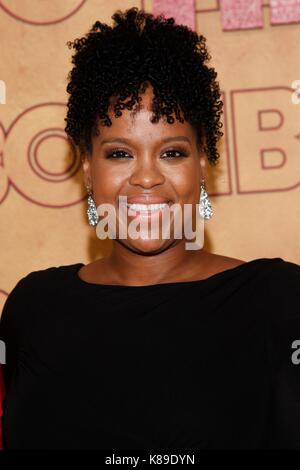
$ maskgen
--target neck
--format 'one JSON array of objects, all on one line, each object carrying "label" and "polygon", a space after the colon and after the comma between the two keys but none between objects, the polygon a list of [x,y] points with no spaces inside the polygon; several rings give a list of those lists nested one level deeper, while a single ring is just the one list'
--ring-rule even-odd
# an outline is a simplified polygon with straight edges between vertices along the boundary
[{"label": "neck", "polygon": [[164,282],[170,282],[184,280],[190,276],[192,277],[195,270],[201,271],[201,262],[203,265],[203,272],[206,266],[207,258],[209,254],[203,249],[195,250],[186,250],[184,240],[180,240],[180,242],[157,254],[152,255],[136,253],[119,242],[114,241],[111,254],[106,259],[106,267],[118,283],[123,284],[154,284]]}]

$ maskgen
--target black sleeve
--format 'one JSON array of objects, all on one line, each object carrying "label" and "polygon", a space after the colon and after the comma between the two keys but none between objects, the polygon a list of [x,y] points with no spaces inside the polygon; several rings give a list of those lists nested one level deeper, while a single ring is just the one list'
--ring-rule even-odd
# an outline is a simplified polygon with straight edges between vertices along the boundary
[{"label": "black sleeve", "polygon": [[270,310],[267,314],[267,348],[269,359],[272,396],[271,415],[271,447],[275,449],[300,449],[300,266],[290,262],[282,261],[280,266],[270,274],[269,292],[270,300]]},{"label": "black sleeve", "polygon": [[26,311],[28,311],[26,306],[27,292],[27,280],[29,275],[28,275],[19,280],[8,296],[5,302],[0,321],[0,340],[4,341],[5,349],[5,363],[2,368],[5,388],[7,390],[9,386],[14,370],[18,355],[19,348],[25,336],[26,324],[27,319]]}]

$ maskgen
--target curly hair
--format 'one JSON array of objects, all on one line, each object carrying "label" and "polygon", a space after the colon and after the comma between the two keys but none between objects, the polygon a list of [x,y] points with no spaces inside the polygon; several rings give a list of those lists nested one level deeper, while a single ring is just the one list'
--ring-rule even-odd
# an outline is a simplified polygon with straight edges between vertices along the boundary
[{"label": "curly hair", "polygon": [[172,124],[175,120],[173,116],[180,122],[188,121],[196,131],[197,142],[204,150],[211,165],[215,165],[219,157],[217,142],[222,135],[220,118],[222,113],[223,103],[215,69],[206,65],[211,58],[206,46],[206,37],[199,35],[186,26],[175,24],[174,18],[166,18],[162,15],[156,16],[134,7],[123,12],[118,10],[111,16],[114,21],[113,27],[97,20],[88,33],[83,37],[67,42],[67,47],[76,49],[72,59],[74,66],[68,75],[67,91],[70,95],[68,100],[65,130],[72,143],[78,146],[82,155],[92,151],[91,135],[99,135],[98,122],[106,126],[111,126],[112,122],[108,114],[112,96],[116,97],[113,107],[115,117],[121,116],[124,108],[136,111],[141,100],[140,95],[149,83],[153,86],[152,123],[158,122],[161,116],[165,116],[168,123]]}]

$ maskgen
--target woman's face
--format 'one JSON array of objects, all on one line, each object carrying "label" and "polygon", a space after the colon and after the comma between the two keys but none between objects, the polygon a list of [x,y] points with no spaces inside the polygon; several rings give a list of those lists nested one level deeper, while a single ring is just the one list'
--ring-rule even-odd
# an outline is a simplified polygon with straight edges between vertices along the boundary
[{"label": "woman's face", "polygon": [[[171,224],[170,238],[162,237],[161,225],[163,212],[168,210],[171,215],[171,221],[174,220],[170,206],[176,202],[183,210],[184,204],[195,204],[199,202],[201,180],[204,176],[205,158],[197,147],[196,133],[188,122],[181,123],[177,120],[172,124],[164,122],[162,118],[156,123],[151,123],[149,118],[153,115],[150,109],[152,98],[152,87],[148,87],[142,97],[141,107],[138,112],[133,115],[130,110],[122,110],[122,117],[115,118],[111,110],[109,114],[112,121],[112,127],[101,126],[99,136],[94,136],[92,142],[93,153],[84,160],[83,167],[86,184],[92,188],[94,200],[97,207],[101,204],[108,203],[114,206],[117,216],[117,230],[122,222],[125,212],[127,217],[127,227],[132,226],[142,229],[137,239],[130,236],[130,231],[127,231],[127,238],[121,239],[117,237],[119,243],[136,252],[148,254],[161,252],[175,244],[182,243],[184,239],[174,239],[174,228]],[[159,222],[160,226],[158,239],[151,237],[149,226]],[[131,210],[125,205],[119,205],[120,196],[125,196]],[[151,204],[163,204],[158,207]],[[148,224],[147,234],[144,228]],[[122,217],[120,210],[121,206],[123,208]],[[134,206],[130,204],[140,204]]]}]

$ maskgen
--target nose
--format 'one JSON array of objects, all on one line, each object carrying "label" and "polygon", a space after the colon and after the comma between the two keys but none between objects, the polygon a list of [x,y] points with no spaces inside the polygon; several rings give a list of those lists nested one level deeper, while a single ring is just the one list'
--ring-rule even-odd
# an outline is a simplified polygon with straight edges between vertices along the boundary
[{"label": "nose", "polygon": [[137,185],[146,189],[150,189],[155,186],[163,184],[165,182],[165,178],[158,167],[157,163],[148,155],[146,158],[140,158],[136,160],[136,164],[132,173],[130,176],[129,181],[131,185]]}]

